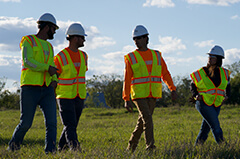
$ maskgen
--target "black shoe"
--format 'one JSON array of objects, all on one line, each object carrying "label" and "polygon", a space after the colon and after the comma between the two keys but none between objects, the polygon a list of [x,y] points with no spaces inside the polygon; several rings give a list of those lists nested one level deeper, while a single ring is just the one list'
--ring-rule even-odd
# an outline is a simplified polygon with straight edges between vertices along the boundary
[{"label": "black shoe", "polygon": [[11,144],[10,143],[7,149],[9,151],[13,151],[11,152],[15,151],[20,150],[20,145],[19,144],[15,144],[13,141]]}]

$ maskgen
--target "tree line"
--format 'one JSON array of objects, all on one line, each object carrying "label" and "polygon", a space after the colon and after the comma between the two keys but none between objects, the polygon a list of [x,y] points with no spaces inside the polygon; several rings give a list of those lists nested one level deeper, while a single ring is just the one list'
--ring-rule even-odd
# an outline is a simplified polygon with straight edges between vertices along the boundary
[{"label": "tree line", "polygon": [[[123,76],[115,74],[109,74],[105,75],[92,75],[94,76],[86,81],[87,90],[88,94],[85,104],[88,107],[104,107],[99,98],[99,94],[104,94],[105,100],[107,105],[112,108],[121,108],[124,106],[124,102],[122,98]],[[163,89],[162,98],[157,100],[156,107],[167,107],[171,105],[188,106],[193,106],[193,103],[190,102],[191,94],[189,87],[191,82],[190,76],[177,76],[173,77],[173,81],[176,87],[177,87],[176,91],[178,95],[177,101],[171,101],[171,93],[163,82]],[[231,71],[231,82],[230,80],[231,88],[231,96],[229,100],[224,104],[239,105],[240,103],[240,60],[230,65],[223,66]],[[7,79],[4,77],[0,79],[0,109],[19,109],[20,93],[20,88],[15,92],[11,92],[8,90],[4,89]]]}]

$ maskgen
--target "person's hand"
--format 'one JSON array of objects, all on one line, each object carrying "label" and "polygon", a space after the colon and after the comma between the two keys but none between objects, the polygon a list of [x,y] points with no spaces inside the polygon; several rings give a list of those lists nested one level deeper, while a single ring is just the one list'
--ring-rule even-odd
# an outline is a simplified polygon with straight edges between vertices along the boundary
[{"label": "person's hand", "polygon": [[196,98],[196,100],[200,100],[199,101],[203,100],[202,95],[197,95]]},{"label": "person's hand", "polygon": [[171,97],[173,101],[177,99],[177,95],[176,91],[172,91],[171,93]]},{"label": "person's hand", "polygon": [[48,72],[50,75],[51,76],[55,74],[57,74],[57,70],[59,70],[57,68],[50,65],[48,71]]},{"label": "person's hand", "polygon": [[50,84],[50,86],[54,88],[55,90],[57,86],[57,82],[56,81],[52,81]]},{"label": "person's hand", "polygon": [[133,109],[131,101],[125,101],[125,105],[124,106],[128,111],[128,112],[132,113],[133,111]]},{"label": "person's hand", "polygon": [[225,96],[223,100],[223,102],[227,101],[228,100],[228,96]]}]

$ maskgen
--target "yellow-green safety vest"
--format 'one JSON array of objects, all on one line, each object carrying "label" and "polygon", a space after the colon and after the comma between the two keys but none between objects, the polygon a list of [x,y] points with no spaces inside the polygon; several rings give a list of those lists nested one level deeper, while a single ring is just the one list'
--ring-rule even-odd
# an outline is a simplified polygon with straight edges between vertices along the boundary
[{"label": "yellow-green safety vest", "polygon": [[[21,48],[24,41],[27,40],[31,46],[33,50],[33,55],[35,60],[41,63],[45,63],[51,65],[53,62],[53,56],[54,58],[52,46],[49,42],[46,41],[49,49],[49,51],[44,51],[42,47],[41,43],[38,38],[34,35],[29,35],[23,37],[20,43],[20,48]],[[22,65],[21,78],[21,86],[24,85],[33,85],[40,86],[44,85],[44,82],[48,87],[51,82],[52,80],[52,78],[48,72],[49,71],[42,72],[32,71],[31,69],[24,67],[23,63]],[[23,53],[28,53],[23,50]],[[44,57],[47,56],[47,59]]]},{"label": "yellow-green safety vest", "polygon": [[85,75],[87,68],[87,54],[84,52],[79,50],[81,62],[77,64],[80,66],[79,73],[76,69],[74,63],[73,63],[69,54],[67,50],[65,49],[63,50],[54,57],[57,58],[61,66],[62,70],[62,71],[58,79],[59,79],[57,88],[56,89],[56,98],[61,98],[72,99],[78,96],[78,94],[81,99],[85,99],[86,97],[86,92]]},{"label": "yellow-green safety vest", "polygon": [[[130,62],[133,73],[133,77],[131,81],[131,91],[130,91],[132,100],[133,99],[141,98],[145,98],[149,96],[151,91],[153,97],[156,98],[161,98],[162,96],[162,92],[161,73],[162,69],[161,62],[161,52],[160,52],[156,50],[151,50],[152,56],[152,61],[147,61],[145,62],[140,54],[136,49],[135,51],[130,53],[125,56],[128,60]],[[151,73],[149,73],[147,68],[147,64],[152,64],[152,68]]]},{"label": "yellow-green safety vest", "polygon": [[194,83],[195,84],[200,95],[202,95],[204,101],[206,105],[210,106],[214,104],[215,107],[217,107],[221,105],[223,101],[225,94],[225,90],[227,86],[228,82],[228,77],[229,79],[230,74],[229,70],[225,69],[226,68],[219,67],[221,82],[219,86],[217,88],[211,80],[207,75],[203,68],[200,69],[194,72],[190,75]]}]

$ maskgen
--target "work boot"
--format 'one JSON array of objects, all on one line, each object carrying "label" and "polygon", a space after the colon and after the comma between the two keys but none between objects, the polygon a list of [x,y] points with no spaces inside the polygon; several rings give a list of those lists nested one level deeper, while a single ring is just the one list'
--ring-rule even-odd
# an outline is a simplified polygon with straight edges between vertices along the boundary
[{"label": "work boot", "polygon": [[131,152],[132,153],[136,150],[137,144],[130,144],[129,142],[127,149],[126,150]]},{"label": "work boot", "polygon": [[15,144],[17,143],[13,142],[11,143],[10,143],[7,149],[9,151],[13,151],[11,152],[15,151],[20,150],[20,144]]}]

